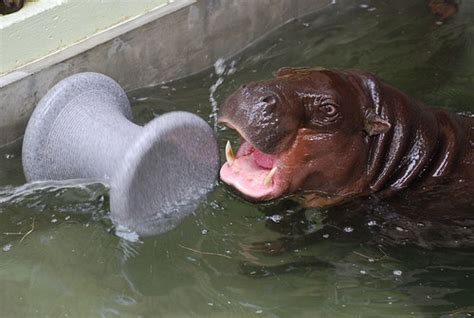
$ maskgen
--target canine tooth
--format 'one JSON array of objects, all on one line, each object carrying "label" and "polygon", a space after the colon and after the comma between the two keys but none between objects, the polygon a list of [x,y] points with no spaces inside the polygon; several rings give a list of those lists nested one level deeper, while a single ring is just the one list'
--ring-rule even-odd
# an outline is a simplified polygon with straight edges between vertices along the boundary
[{"label": "canine tooth", "polygon": [[235,159],[235,156],[233,151],[231,145],[230,141],[227,141],[226,145],[225,150],[226,159],[229,164],[232,164]]},{"label": "canine tooth", "polygon": [[270,185],[271,181],[277,170],[277,168],[275,165],[265,177],[263,183],[264,186],[266,186]]}]

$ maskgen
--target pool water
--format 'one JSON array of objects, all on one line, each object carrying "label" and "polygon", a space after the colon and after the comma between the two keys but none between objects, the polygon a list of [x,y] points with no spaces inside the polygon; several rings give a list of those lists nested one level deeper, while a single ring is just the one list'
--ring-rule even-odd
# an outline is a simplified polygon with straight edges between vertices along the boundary
[{"label": "pool water", "polygon": [[[161,235],[129,242],[114,235],[108,216],[107,188],[101,184],[61,185],[52,184],[39,189],[25,186],[21,166],[21,144],[15,144],[0,150],[0,317],[431,317],[470,317],[474,312],[474,248],[432,248],[370,240],[370,228],[378,221],[356,216],[339,228],[329,228],[325,222],[327,211],[312,209],[296,212],[299,208],[287,200],[262,204],[248,203],[220,182],[196,211],[173,230]],[[129,92],[137,122],[143,124],[159,114],[174,110],[193,111],[216,127],[222,152],[227,139],[238,144],[238,136],[230,130],[215,125],[215,112],[222,101],[238,86],[249,81],[269,78],[274,70],[284,66],[319,66],[339,68],[359,68],[371,71],[413,96],[430,105],[445,106],[454,111],[474,111],[474,2],[462,1],[458,15],[441,24],[427,10],[426,1],[382,1],[338,3],[308,17],[288,23],[233,59],[217,61],[214,68],[182,80]],[[313,238],[312,244],[284,244],[308,237]],[[315,239],[313,233],[324,233]]]}]

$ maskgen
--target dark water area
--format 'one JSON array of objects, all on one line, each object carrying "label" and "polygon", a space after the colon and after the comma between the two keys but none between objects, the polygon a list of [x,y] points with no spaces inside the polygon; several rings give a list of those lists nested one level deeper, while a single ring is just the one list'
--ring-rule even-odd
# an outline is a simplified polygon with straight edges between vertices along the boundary
[{"label": "dark water area", "polygon": [[[334,209],[305,209],[288,200],[257,204],[246,202],[221,182],[196,211],[173,230],[162,235],[130,242],[113,235],[109,218],[107,187],[96,183],[72,184],[65,183],[25,186],[21,165],[21,145],[17,144],[0,150],[0,305],[0,317],[359,317],[471,317],[474,313],[474,247],[468,243],[473,241],[474,218],[441,222],[399,213],[402,209],[423,213],[426,202],[402,194],[395,205],[382,199],[358,200]],[[217,61],[214,68],[182,80],[129,92],[136,122],[142,124],[165,112],[179,110],[194,111],[216,128],[222,154],[227,139],[237,145],[239,137],[233,132],[215,124],[215,112],[226,97],[242,83],[270,78],[273,71],[284,66],[321,66],[329,68],[358,68],[368,70],[428,105],[446,107],[453,111],[474,112],[474,2],[462,1],[457,15],[441,24],[428,10],[425,1],[404,0],[337,3],[315,14],[286,24],[234,58]],[[445,190],[441,187],[425,195],[434,198]],[[447,199],[442,208],[450,211],[451,202]]]}]

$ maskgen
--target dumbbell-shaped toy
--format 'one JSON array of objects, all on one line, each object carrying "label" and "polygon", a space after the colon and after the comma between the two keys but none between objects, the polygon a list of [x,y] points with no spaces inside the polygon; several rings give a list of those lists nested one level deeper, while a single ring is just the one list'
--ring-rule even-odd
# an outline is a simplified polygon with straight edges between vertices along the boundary
[{"label": "dumbbell-shaped toy", "polygon": [[151,235],[164,232],[176,226],[181,219],[193,211],[215,184],[219,167],[219,156],[217,142],[212,128],[199,116],[186,112],[171,112],[158,116],[143,127],[133,123],[130,103],[123,89],[109,77],[96,73],[79,73],[60,81],[41,99],[28,123],[23,144],[22,157],[24,171],[27,181],[82,179],[100,180],[109,185],[111,218],[114,224],[143,235]]}]

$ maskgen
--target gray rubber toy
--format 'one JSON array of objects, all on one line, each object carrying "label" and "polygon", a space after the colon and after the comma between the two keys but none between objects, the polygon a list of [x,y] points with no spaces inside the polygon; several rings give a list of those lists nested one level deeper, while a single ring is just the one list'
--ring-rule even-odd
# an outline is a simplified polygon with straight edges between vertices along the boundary
[{"label": "gray rubber toy", "polygon": [[193,114],[185,112],[172,112],[159,116],[143,127],[131,122],[132,116],[129,101],[123,89],[109,77],[95,73],[81,73],[66,78],[53,87],[39,102],[29,122],[25,133],[22,158],[25,175],[28,181],[76,179],[101,179],[110,185],[110,198],[111,218],[114,223],[143,235],[151,235],[161,233],[171,229],[185,216],[192,212],[215,184],[219,167],[219,156],[217,143],[212,129],[204,120]]}]

